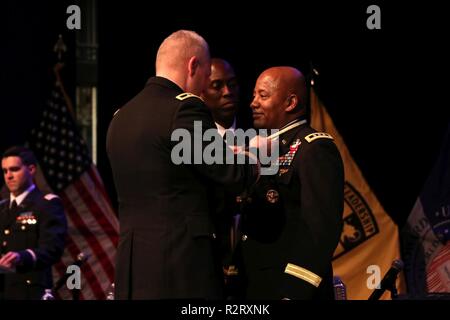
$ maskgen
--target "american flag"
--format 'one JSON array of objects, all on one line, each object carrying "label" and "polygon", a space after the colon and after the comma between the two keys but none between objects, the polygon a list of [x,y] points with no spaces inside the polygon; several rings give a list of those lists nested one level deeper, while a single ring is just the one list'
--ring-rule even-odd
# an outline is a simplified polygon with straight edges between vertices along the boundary
[{"label": "american flag", "polygon": [[[53,267],[55,282],[65,275],[67,267],[75,262],[79,253],[83,253],[88,257],[86,261],[81,267],[81,284],[80,299],[105,299],[108,292],[114,280],[114,264],[118,238],[118,219],[113,210],[101,178],[90,157],[87,146],[80,134],[69,108],[70,104],[61,81],[57,81],[45,106],[40,120],[32,131],[29,146],[36,154],[45,181],[37,182],[40,188],[45,190],[41,183],[47,184],[50,189],[62,199],[68,221],[69,233],[65,251],[61,261]],[[65,285],[55,294],[62,299],[72,299],[71,294]],[[58,71],[54,71],[59,80]]]}]

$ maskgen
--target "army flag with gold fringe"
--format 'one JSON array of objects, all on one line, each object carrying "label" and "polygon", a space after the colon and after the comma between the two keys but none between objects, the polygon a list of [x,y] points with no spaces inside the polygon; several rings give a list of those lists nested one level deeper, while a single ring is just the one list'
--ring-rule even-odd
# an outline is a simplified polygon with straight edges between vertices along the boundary
[{"label": "army flag with gold fringe", "polygon": [[[381,278],[390,268],[393,260],[400,258],[400,250],[398,229],[396,225],[385,211],[368,184],[351,155],[343,139],[337,130],[329,114],[312,87],[310,93],[311,117],[311,127],[319,131],[326,132],[333,136],[343,160],[345,175],[344,198],[344,210],[343,215],[344,225],[340,240],[334,254],[333,263],[334,275],[340,277],[346,286],[348,299],[366,300],[370,296],[374,289],[370,279],[372,270],[379,270]],[[390,293],[386,291],[380,299],[390,299]],[[403,287],[403,281],[399,279],[396,287]]]}]

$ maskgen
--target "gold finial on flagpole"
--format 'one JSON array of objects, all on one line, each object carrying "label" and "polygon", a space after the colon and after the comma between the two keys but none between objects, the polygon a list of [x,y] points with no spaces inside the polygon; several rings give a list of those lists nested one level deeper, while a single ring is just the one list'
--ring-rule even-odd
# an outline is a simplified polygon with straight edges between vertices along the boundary
[{"label": "gold finial on flagpole", "polygon": [[65,90],[61,76],[61,71],[64,67],[65,64],[63,60],[63,54],[67,52],[67,47],[64,42],[61,34],[59,34],[58,39],[55,44],[53,50],[57,55],[57,61],[54,66],[53,70],[56,80],[55,85],[60,87],[62,93],[66,102],[67,107],[71,115],[75,120],[75,115],[71,100],[67,94],[66,90]]},{"label": "gold finial on flagpole", "polygon": [[310,85],[313,86],[315,85],[315,78],[319,76],[319,72],[318,71],[314,66],[312,61],[310,61],[310,70],[309,75],[310,81]]},{"label": "gold finial on flagpole", "polygon": [[59,34],[58,39],[55,45],[54,46],[53,51],[57,54],[58,62],[62,62],[62,58],[63,54],[67,51],[67,47],[64,42],[61,34]]}]

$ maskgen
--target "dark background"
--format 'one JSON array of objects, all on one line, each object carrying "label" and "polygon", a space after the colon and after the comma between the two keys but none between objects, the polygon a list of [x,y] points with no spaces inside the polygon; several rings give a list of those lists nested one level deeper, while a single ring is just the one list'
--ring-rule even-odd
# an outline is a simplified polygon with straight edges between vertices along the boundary
[{"label": "dark background", "polygon": [[[98,168],[111,195],[115,199],[112,177],[105,151],[106,130],[114,112],[141,90],[148,78],[154,74],[154,62],[157,49],[162,40],[172,32],[182,28],[194,30],[203,35],[210,45],[212,55],[227,59],[234,65],[241,84],[242,115],[246,117],[255,79],[265,68],[276,65],[293,65],[308,74],[311,62],[319,72],[318,91],[356,162],[384,207],[401,227],[404,223],[438,155],[440,146],[449,121],[448,103],[443,98],[447,85],[448,34],[445,36],[445,11],[438,5],[428,2],[422,5],[407,2],[394,5],[377,1],[353,3],[332,3],[312,1],[240,2],[210,2],[160,3],[157,8],[148,1],[100,1],[98,7],[98,33],[99,45],[98,68]],[[0,152],[13,144],[24,143],[49,93],[51,67],[55,60],[52,50],[58,34],[62,33],[69,50],[64,75],[66,86],[73,98],[76,82],[75,39],[76,31],[66,30],[66,7],[78,1],[34,1],[6,1],[2,10],[4,26],[0,54],[1,59],[0,106],[1,113]],[[366,25],[366,7],[371,4],[378,4],[381,9],[381,30],[367,30]]]}]

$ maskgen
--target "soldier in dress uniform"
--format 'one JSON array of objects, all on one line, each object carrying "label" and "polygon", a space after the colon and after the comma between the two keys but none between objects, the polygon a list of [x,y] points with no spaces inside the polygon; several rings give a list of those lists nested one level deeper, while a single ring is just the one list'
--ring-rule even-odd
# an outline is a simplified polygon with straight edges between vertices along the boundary
[{"label": "soldier in dress uniform", "polygon": [[64,249],[65,239],[67,232],[67,224],[61,200],[54,194],[44,194],[38,190],[33,182],[33,178],[36,170],[36,159],[31,151],[23,147],[12,147],[5,152],[2,157],[2,167],[5,183],[10,193],[9,198],[0,201],[0,299],[41,299],[46,289],[52,289],[52,277],[51,266],[61,258]]},{"label": "soldier in dress uniform", "polygon": [[242,197],[243,216],[241,219],[243,264],[245,268],[247,280],[246,298],[251,299],[333,299],[332,279],[333,275],[331,261],[340,236],[342,225],[344,175],[342,160],[330,134],[315,131],[307,124],[305,103],[306,99],[306,86],[304,77],[299,70],[289,67],[274,67],[263,72],[257,80],[251,105],[255,128],[280,129],[278,133],[279,145],[278,174],[270,176],[262,176],[255,187]]},{"label": "soldier in dress uniform", "polygon": [[[159,48],[156,59],[156,76],[149,79],[145,88],[116,113],[108,129],[107,150],[119,199],[120,237],[118,246],[115,282],[115,299],[175,299],[184,298],[217,299],[222,297],[222,269],[217,259],[216,236],[210,204],[210,191],[216,184],[232,188],[240,189],[257,178],[257,168],[253,165],[234,165],[195,163],[174,163],[172,156],[172,151],[177,142],[171,139],[175,129],[194,137],[200,132],[195,133],[195,121],[201,122],[203,130],[214,129],[215,125],[209,110],[198,96],[204,89],[211,71],[209,49],[205,40],[194,31],[178,30],[165,39]],[[200,151],[196,156],[201,155],[208,142],[194,141],[191,146],[199,145]],[[187,152],[186,156],[191,160],[195,152]]]},{"label": "soldier in dress uniform", "polygon": [[[220,58],[211,58],[211,72],[208,83],[201,96],[212,114],[213,119],[218,130],[221,136],[226,140],[226,133],[230,133],[234,134],[236,129],[247,129],[242,118],[237,116],[239,109],[239,86],[235,71],[229,62]],[[233,254],[239,236],[238,223],[240,218],[238,205],[236,199],[237,193],[229,191],[218,185],[213,189],[212,204],[211,206],[214,211],[214,219],[216,227],[224,276],[224,296],[228,299],[233,299],[240,298],[242,293],[239,278],[239,271],[233,261]]]}]

